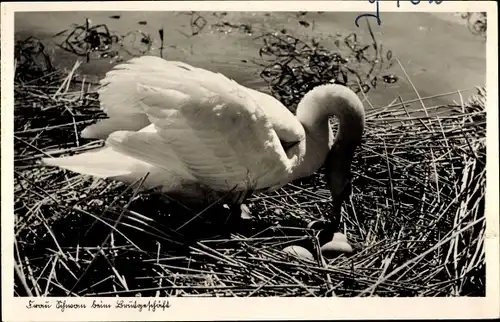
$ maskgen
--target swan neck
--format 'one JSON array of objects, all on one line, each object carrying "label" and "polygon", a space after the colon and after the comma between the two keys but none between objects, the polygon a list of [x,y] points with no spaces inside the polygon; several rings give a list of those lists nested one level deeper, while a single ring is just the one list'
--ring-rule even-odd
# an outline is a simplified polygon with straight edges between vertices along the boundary
[{"label": "swan neck", "polygon": [[363,104],[355,93],[348,88],[340,85],[333,84],[319,86],[307,93],[297,107],[297,116],[307,132],[312,136],[323,137],[330,128],[329,123],[329,117],[336,117],[339,122],[339,127],[334,140],[339,143],[359,144],[365,125]]},{"label": "swan neck", "polygon": [[[323,159],[326,170],[327,183],[334,198],[341,195],[348,181],[351,165],[355,150],[360,145],[365,123],[365,117],[363,105],[356,93],[341,85],[330,84],[320,86],[315,88],[304,96],[297,109],[297,116],[310,138],[311,148],[316,150],[314,154]],[[329,124],[329,119],[332,115],[338,119],[338,129],[334,138]]]}]

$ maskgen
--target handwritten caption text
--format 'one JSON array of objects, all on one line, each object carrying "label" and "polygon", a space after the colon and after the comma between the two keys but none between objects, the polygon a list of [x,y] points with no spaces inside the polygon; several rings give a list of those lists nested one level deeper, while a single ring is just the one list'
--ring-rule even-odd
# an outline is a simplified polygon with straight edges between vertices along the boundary
[{"label": "handwritten caption text", "polygon": [[63,300],[29,300],[25,307],[28,309],[55,309],[63,312],[72,310],[99,309],[129,309],[138,310],[139,312],[146,311],[156,312],[158,310],[165,310],[171,307],[171,303],[167,300],[145,300],[136,299],[132,300],[114,299],[109,301],[97,300],[93,300],[92,303],[78,303],[77,301]]}]

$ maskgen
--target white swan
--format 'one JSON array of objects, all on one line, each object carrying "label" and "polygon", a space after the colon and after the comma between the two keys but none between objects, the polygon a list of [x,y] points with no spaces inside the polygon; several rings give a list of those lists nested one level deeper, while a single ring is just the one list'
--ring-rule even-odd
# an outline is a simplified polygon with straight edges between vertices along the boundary
[{"label": "white swan", "polygon": [[[230,192],[234,202],[241,202],[247,192],[278,189],[292,180],[311,175],[325,163],[329,189],[334,201],[341,202],[340,197],[348,183],[351,163],[355,149],[360,143],[365,124],[363,106],[357,95],[346,87],[333,84],[318,86],[305,95],[298,106],[296,116],[277,100],[269,95],[244,87],[220,74],[193,67],[184,63],[164,60],[158,57],[143,56],[114,67],[100,83],[104,86],[99,90],[101,106],[109,118],[88,127],[81,133],[84,138],[106,139],[106,146],[97,150],[67,157],[43,159],[44,163],[87,175],[118,180],[129,184],[149,173],[144,183],[145,188],[161,187],[162,192],[186,199],[208,202]],[[335,138],[328,121],[330,116],[339,117],[339,127]]]}]

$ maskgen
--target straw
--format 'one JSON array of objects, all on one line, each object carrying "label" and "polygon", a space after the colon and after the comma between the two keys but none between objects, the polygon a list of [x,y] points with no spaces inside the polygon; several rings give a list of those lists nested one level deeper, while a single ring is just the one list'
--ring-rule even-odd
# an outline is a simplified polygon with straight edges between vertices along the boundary
[{"label": "straw", "polygon": [[[386,71],[398,57],[374,39],[373,33],[365,40],[354,34],[338,38],[338,51],[327,50],[318,43],[280,32],[267,31],[253,39],[261,44],[262,75],[272,93],[293,111],[301,97],[313,86],[334,81],[350,87],[364,99],[367,112],[365,133],[353,161],[352,196],[342,209],[342,228],[348,239],[360,248],[352,254],[326,260],[317,251],[325,242],[326,234],[306,228],[310,221],[327,219],[332,207],[322,168],[311,177],[295,181],[274,192],[253,195],[246,200],[254,218],[241,221],[225,207],[217,203],[201,211],[192,211],[155,191],[137,192],[137,184],[130,187],[114,181],[97,179],[39,165],[38,158],[82,153],[103,144],[82,139],[78,135],[84,127],[102,117],[96,87],[79,74],[78,64],[70,71],[41,68],[33,61],[19,59],[16,66],[14,131],[15,179],[14,185],[15,245],[15,294],[19,296],[309,296],[485,296],[484,210],[486,171],[486,91],[481,85],[469,99],[463,90],[421,97],[402,63],[394,76]],[[370,103],[370,95],[383,82],[397,82],[401,76],[414,87],[418,99],[406,101],[395,93],[386,101],[393,103],[380,107]],[[315,261],[298,261],[280,250],[290,245],[304,246],[315,256]],[[202,14],[187,16],[195,34],[205,32]],[[450,105],[439,105],[442,97],[449,97]],[[296,19],[309,21],[305,13]],[[26,52],[27,44],[18,43]],[[217,28],[230,26],[221,22]]]}]

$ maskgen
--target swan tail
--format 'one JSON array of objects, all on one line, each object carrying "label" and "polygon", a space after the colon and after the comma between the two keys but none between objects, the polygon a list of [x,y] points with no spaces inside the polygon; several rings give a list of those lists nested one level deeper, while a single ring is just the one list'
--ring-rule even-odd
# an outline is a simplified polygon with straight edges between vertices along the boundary
[{"label": "swan tail", "polygon": [[109,148],[105,148],[94,151],[86,152],[78,155],[56,158],[42,158],[42,165],[57,167],[75,172],[80,174],[94,176],[100,178],[113,178],[130,176],[140,161],[132,159]]}]

